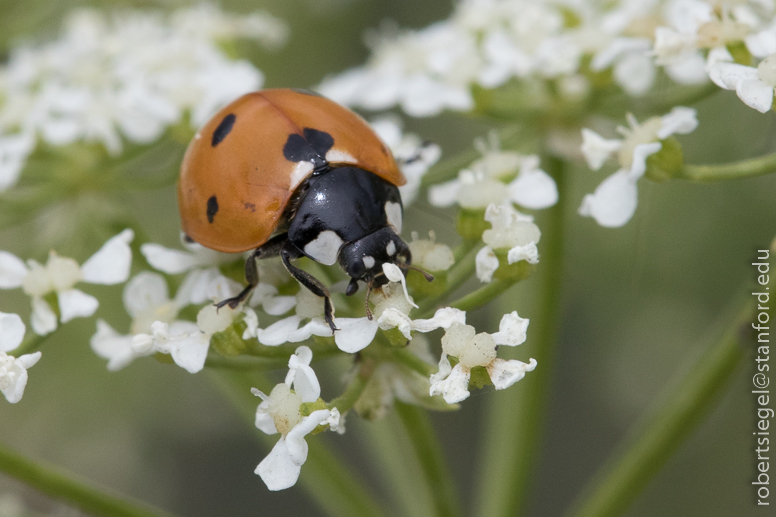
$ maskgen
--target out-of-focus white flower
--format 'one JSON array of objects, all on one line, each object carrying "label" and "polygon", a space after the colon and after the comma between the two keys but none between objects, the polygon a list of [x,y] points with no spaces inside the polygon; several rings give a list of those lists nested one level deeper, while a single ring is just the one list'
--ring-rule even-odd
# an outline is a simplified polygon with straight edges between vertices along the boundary
[{"label": "out-of-focus white flower", "polygon": [[256,411],[256,427],[267,434],[282,434],[278,442],[255,470],[265,483],[269,490],[276,491],[288,488],[295,485],[307,456],[308,447],[304,437],[320,425],[329,425],[333,431],[339,427],[340,416],[338,410],[321,409],[314,411],[307,416],[302,416],[301,407],[302,403],[315,402],[320,396],[320,388],[316,375],[309,365],[313,354],[307,346],[300,346],[288,362],[290,370],[284,383],[276,385],[268,396],[254,387],[251,391],[262,399]]},{"label": "out-of-focus white flower", "polygon": [[[167,16],[156,12],[126,11],[109,16],[94,10],[78,10],[69,15],[57,40],[37,46],[24,45],[12,49],[7,63],[0,71],[0,184],[11,185],[26,156],[34,145],[35,136],[52,145],[66,145],[77,141],[100,142],[113,155],[121,152],[124,140],[144,144],[157,140],[167,127],[179,123],[188,112],[192,126],[199,127],[217,110],[240,95],[261,88],[263,74],[247,61],[232,61],[218,45],[218,40],[241,37],[253,38],[273,47],[285,41],[287,29],[284,23],[266,14],[230,15],[213,6],[203,6],[181,9]],[[12,144],[4,141],[21,134],[25,141]]]},{"label": "out-of-focus white flower", "polygon": [[637,183],[647,170],[647,157],[660,151],[662,147],[661,141],[674,134],[689,134],[698,126],[695,109],[683,107],[675,107],[670,113],[661,117],[653,117],[640,124],[632,115],[628,115],[629,128],[621,127],[616,128],[625,138],[609,140],[586,128],[582,130],[583,142],[581,149],[591,169],[597,170],[616,152],[620,169],[601,183],[593,194],[586,195],[579,210],[580,215],[593,217],[602,227],[622,227],[629,221],[635,212],[638,196]]},{"label": "out-of-focus white flower", "polygon": [[481,282],[491,282],[494,271],[500,266],[494,250],[499,249],[508,249],[507,258],[509,265],[524,260],[531,264],[536,264],[539,260],[537,244],[542,234],[534,222],[534,218],[516,211],[510,203],[498,205],[492,204],[487,207],[485,214],[485,220],[492,224],[492,228],[484,231],[482,237],[486,245],[476,254],[476,273]]},{"label": "out-of-focus white flower", "polygon": [[26,263],[11,253],[0,251],[0,289],[9,289],[21,287],[32,299],[32,311],[31,322],[33,331],[40,335],[48,334],[57,328],[57,315],[44,297],[50,293],[56,293],[58,304],[60,321],[65,323],[77,317],[88,317],[94,314],[99,305],[98,299],[73,287],[79,282],[107,285],[112,285],[124,282],[128,279],[132,256],[129,244],[134,236],[133,230],[127,229],[107,241],[96,253],[80,266],[75,260],[59,256],[52,251],[45,266],[31,259]]},{"label": "out-of-focus white flower", "polygon": [[[485,367],[496,390],[505,389],[524,377],[525,373],[534,370],[537,363],[533,358],[527,363],[515,360],[506,360],[497,358],[497,345],[516,346],[525,341],[528,324],[528,320],[518,316],[517,311],[503,316],[499,326],[499,332],[492,334],[483,333],[477,334],[474,327],[458,323],[450,325],[442,339],[442,355],[439,365],[439,371],[431,376],[430,395],[442,395],[445,401],[451,404],[465,400],[470,394],[468,388],[472,368],[479,366]],[[450,362],[448,356],[457,357],[458,363],[453,367]]]},{"label": "out-of-focus white flower", "polygon": [[146,243],[141,246],[141,252],[152,267],[167,274],[173,275],[187,272],[176,297],[182,302],[198,305],[208,300],[208,286],[221,275],[217,267],[223,264],[231,263],[243,258],[243,254],[224,253],[206,248],[197,243],[189,241],[181,234],[181,242],[186,251],[168,248],[154,243]]},{"label": "out-of-focus white flower", "polygon": [[419,239],[418,232],[411,232],[412,241],[408,245],[412,255],[413,265],[417,266],[426,271],[433,272],[447,271],[455,262],[452,250],[446,245],[436,242],[436,238],[435,233],[431,229],[428,239]]},{"label": "out-of-focus white flower", "polygon": [[429,190],[429,200],[432,205],[441,207],[450,206],[457,202],[461,207],[474,210],[484,209],[491,204],[500,204],[506,200],[510,200],[518,205],[532,209],[546,208],[555,204],[558,198],[557,186],[552,178],[540,168],[539,158],[535,155],[522,155],[514,151],[501,151],[497,133],[491,132],[488,145],[482,140],[475,141],[475,145],[482,154],[482,157],[460,172],[457,179],[433,186]]},{"label": "out-of-focus white flower", "polygon": [[613,78],[628,94],[636,96],[645,94],[653,85],[656,75],[656,70],[652,58],[648,53],[653,43],[648,38],[628,38],[622,37],[613,39],[609,45],[595,54],[590,65],[591,69],[595,71],[601,71],[613,66]]},{"label": "out-of-focus white flower", "polygon": [[747,105],[763,113],[769,111],[773,104],[774,90],[776,86],[776,52],[761,61],[757,67],[753,67],[727,62],[719,62],[713,66],[713,70],[710,74],[715,83],[724,89],[735,90],[739,98]]},{"label": "out-of-focus white flower", "polygon": [[26,354],[17,358],[6,354],[17,348],[23,340],[26,328],[22,320],[18,315],[0,312],[0,390],[10,404],[21,401],[28,378],[27,370],[36,364],[42,355],[40,351],[30,354]]},{"label": "out-of-focus white flower", "polygon": [[424,142],[415,134],[402,132],[401,120],[396,117],[385,116],[374,120],[369,123],[379,136],[391,150],[398,163],[401,170],[408,182],[404,185],[399,187],[403,204],[405,207],[412,203],[416,197],[423,177],[430,167],[436,163],[441,156],[441,150],[439,146],[432,143]]},{"label": "out-of-focus white flower", "polygon": [[30,131],[4,135],[0,132],[0,193],[15,185],[17,181],[27,157],[33,151],[35,144],[35,137]]}]

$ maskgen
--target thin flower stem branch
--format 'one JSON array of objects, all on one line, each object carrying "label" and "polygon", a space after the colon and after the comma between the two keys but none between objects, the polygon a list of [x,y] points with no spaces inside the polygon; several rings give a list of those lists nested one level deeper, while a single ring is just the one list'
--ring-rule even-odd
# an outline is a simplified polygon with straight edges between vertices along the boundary
[{"label": "thin flower stem branch", "polygon": [[42,336],[30,331],[19,346],[15,349],[9,352],[12,356],[18,357],[22,355],[34,352],[42,345],[45,340],[49,338],[52,334],[43,335]]},{"label": "thin flower stem branch", "polygon": [[406,430],[431,490],[437,517],[454,517],[460,515],[460,507],[457,496],[457,491],[452,477],[444,459],[443,451],[429,418],[425,410],[416,406],[406,404],[396,401],[395,409]]},{"label": "thin flower stem branch", "polygon": [[[452,293],[472,277],[476,266],[476,254],[479,249],[477,245],[480,241],[472,240],[467,240],[455,251],[463,254],[462,259],[456,259],[456,262],[447,273],[446,286],[445,291],[432,298],[419,302],[419,313],[421,318],[431,317],[439,301]],[[466,250],[459,251],[464,246]]]},{"label": "thin flower stem branch", "polygon": [[[343,464],[322,442],[321,437],[314,437],[307,440],[309,449],[308,456],[301,473],[300,482],[309,495],[315,500],[324,512],[332,517],[360,517],[364,516],[385,517],[383,507],[374,498],[370,489],[351,473],[351,469]],[[275,444],[279,436],[266,435],[255,428],[255,416],[258,399],[249,392],[252,386],[266,386],[271,383],[258,373],[221,370],[213,373],[213,380],[242,416],[247,424],[268,452]],[[257,489],[263,489],[260,483],[257,476]]]},{"label": "thin flower stem branch", "polygon": [[395,361],[419,373],[425,377],[428,377],[437,371],[437,367],[429,364],[421,359],[418,355],[405,348],[385,347],[390,349],[391,358]]},{"label": "thin flower stem branch", "polygon": [[470,311],[481,307],[494,299],[510,287],[515,284],[515,280],[499,279],[495,279],[490,283],[451,303],[450,306],[465,311]]},{"label": "thin flower stem branch", "polygon": [[557,334],[563,265],[562,261],[564,230],[564,207],[566,202],[563,162],[553,158],[545,158],[543,162],[556,181],[559,193],[559,202],[552,208],[543,212],[539,222],[542,232],[540,252],[542,257],[537,273],[538,281],[538,308],[535,314],[530,314],[531,324],[527,342],[516,349],[505,351],[505,357],[512,353],[517,358],[535,357],[539,366],[514,388],[498,394],[490,399],[486,426],[487,432],[482,443],[484,459],[479,469],[479,483],[476,494],[476,514],[480,517],[517,517],[523,513],[541,447],[542,429],[544,425]]},{"label": "thin flower stem branch", "polygon": [[64,501],[90,515],[109,517],[170,517],[171,514],[141,502],[115,494],[104,488],[99,488],[89,481],[83,480],[56,467],[34,461],[0,444],[0,471],[54,498]]},{"label": "thin flower stem branch", "polygon": [[742,333],[742,325],[747,327],[752,320],[752,306],[747,304],[746,308],[739,313],[723,337],[706,352],[680,382],[666,391],[661,401],[645,419],[633,429],[595,477],[566,515],[576,517],[612,517],[622,515],[636,497],[689,435],[701,424],[719,396],[727,387],[744,355],[743,336],[749,336],[750,332]]},{"label": "thin flower stem branch", "polygon": [[776,172],[776,153],[726,164],[712,165],[684,165],[680,171],[673,177],[680,179],[703,182],[737,179],[759,176]]},{"label": "thin flower stem branch", "polygon": [[278,357],[276,358],[270,358],[249,356],[227,357],[211,351],[208,354],[205,364],[206,367],[220,369],[247,370],[254,370],[258,371],[284,367],[289,360]]}]

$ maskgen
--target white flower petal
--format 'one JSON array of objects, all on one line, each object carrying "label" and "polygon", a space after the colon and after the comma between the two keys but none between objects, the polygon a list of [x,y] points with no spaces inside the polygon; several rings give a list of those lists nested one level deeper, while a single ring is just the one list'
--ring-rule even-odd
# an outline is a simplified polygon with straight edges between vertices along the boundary
[{"label": "white flower petal", "polygon": [[197,263],[196,257],[193,253],[180,250],[172,249],[153,243],[145,243],[140,248],[142,253],[150,265],[156,269],[168,274],[178,274],[192,269]]},{"label": "white flower petal", "polygon": [[131,229],[127,229],[108,240],[101,248],[81,266],[82,280],[87,283],[111,285],[125,282],[128,278],[132,259],[132,253],[129,245],[134,237],[134,233]]},{"label": "white flower petal", "polygon": [[640,96],[648,92],[654,83],[657,72],[652,57],[644,51],[640,53],[633,53],[626,56],[616,64],[613,71],[613,75],[615,82],[619,85],[631,96]]},{"label": "white flower petal", "polygon": [[93,315],[99,306],[99,302],[96,298],[77,289],[70,289],[58,292],[58,298],[61,322],[66,323],[77,317],[89,317]]},{"label": "white flower petal", "polygon": [[510,249],[507,256],[507,260],[508,264],[513,264],[519,261],[524,260],[531,264],[537,264],[539,261],[539,255],[537,246],[535,242],[531,242],[522,246],[516,246]]},{"label": "white flower petal", "polygon": [[258,317],[256,313],[252,308],[248,307],[244,307],[243,309],[244,315],[244,319],[242,320],[246,323],[246,328],[243,333],[242,339],[245,340],[256,338],[261,330],[259,327],[259,322]]},{"label": "white flower petal", "polygon": [[274,323],[262,331],[258,336],[259,342],[267,346],[277,346],[288,341],[288,336],[299,328],[302,319],[298,315],[293,315],[280,320]]},{"label": "white flower petal", "polygon": [[312,352],[308,346],[299,346],[296,351],[289,359],[289,371],[285,380],[286,384],[293,387],[297,395],[301,398],[302,402],[315,402],[320,396],[321,391],[319,382],[315,373],[309,365],[312,359]]},{"label": "white flower petal", "polygon": [[315,410],[308,416],[303,418],[301,422],[292,428],[288,433],[286,437],[286,441],[290,458],[296,464],[301,465],[306,461],[308,448],[306,443],[304,437],[315,429],[320,424],[330,416],[330,411],[327,409]]},{"label": "white flower petal", "polygon": [[466,312],[452,307],[444,307],[437,310],[432,318],[428,319],[420,319],[412,321],[411,326],[412,330],[425,333],[429,332],[435,329],[442,328],[446,329],[454,323],[466,324]]},{"label": "white flower petal", "polygon": [[715,70],[713,74],[710,71],[710,76],[721,87],[730,90],[737,89],[738,85],[741,81],[750,80],[754,81],[759,79],[757,68],[742,65],[735,63],[727,63],[723,62],[715,65]]},{"label": "white flower petal", "polygon": [[169,302],[168,286],[164,278],[160,275],[152,272],[144,271],[132,278],[126,285],[123,292],[123,301],[128,314],[134,318],[145,312],[152,311],[164,305]]},{"label": "white flower petal", "polygon": [[527,339],[527,329],[529,325],[529,319],[520,318],[516,310],[511,313],[505,314],[501,319],[498,332],[492,334],[493,339],[497,345],[516,346],[521,344]]},{"label": "white flower petal", "polygon": [[11,253],[4,251],[0,251],[0,289],[14,289],[22,286],[24,279],[28,272],[27,268],[23,261]]},{"label": "white flower petal", "polygon": [[335,342],[338,348],[347,353],[355,353],[367,347],[374,339],[379,327],[377,319],[370,320],[365,317],[361,318],[337,318],[337,326],[341,329],[334,333]]},{"label": "white flower petal", "polygon": [[266,434],[270,435],[279,433],[278,432],[274,424],[274,420],[268,412],[269,404],[267,401],[263,401],[257,408],[255,423],[256,427]]},{"label": "white flower petal", "polygon": [[448,207],[453,205],[456,203],[458,193],[461,188],[461,182],[458,178],[450,181],[436,185],[431,186],[428,191],[428,198],[430,204],[436,207]]},{"label": "white flower petal", "polygon": [[255,473],[259,475],[269,490],[274,491],[283,490],[291,487],[295,485],[301,472],[301,464],[297,464],[293,462],[289,453],[285,437],[281,437],[272,450],[261,462],[255,470]]},{"label": "white flower petal", "polygon": [[408,315],[393,307],[389,307],[383,311],[377,321],[379,326],[383,330],[389,330],[396,327],[404,336],[407,340],[411,340],[411,327],[412,321]]},{"label": "white flower petal", "polygon": [[221,274],[217,268],[209,268],[207,269],[194,269],[187,274],[177,292],[175,298],[175,302],[178,307],[184,307],[189,304],[198,305],[207,302],[212,301],[208,295],[208,288],[211,282]]},{"label": "white flower petal", "polygon": [[486,368],[496,390],[504,390],[523,378],[527,372],[534,370],[537,364],[536,359],[531,359],[528,364],[515,360],[505,360],[497,358],[490,363]]},{"label": "white flower petal", "polygon": [[688,134],[694,131],[698,125],[696,109],[678,106],[672,109],[671,112],[661,117],[661,126],[656,135],[660,140],[664,139],[673,134]]},{"label": "white flower petal", "polygon": [[210,342],[210,336],[196,329],[192,329],[188,322],[174,322],[170,327],[171,338],[169,343],[170,345],[170,354],[173,360],[177,365],[191,373],[196,373],[203,370],[209,348]]},{"label": "white flower petal", "polygon": [[56,314],[48,303],[40,297],[32,297],[32,305],[31,324],[33,331],[37,334],[42,336],[54,331],[57,327],[57,318]]},{"label": "white flower petal", "polygon": [[394,264],[386,262],[382,264],[383,271],[388,279],[392,282],[400,282],[406,299],[413,307],[418,308],[409,295],[406,284],[406,279],[400,268]]},{"label": "white flower petal", "polygon": [[599,225],[606,227],[622,227],[630,220],[635,212],[637,204],[638,195],[636,182],[626,170],[622,169],[607,178],[598,186],[593,194],[589,194],[584,197],[579,210],[579,215],[593,217]]},{"label": "white flower petal", "polygon": [[275,296],[267,299],[262,303],[262,307],[267,314],[275,316],[283,315],[293,309],[297,302],[297,296],[291,295],[289,296]]},{"label": "white flower petal", "polygon": [[558,193],[557,186],[553,178],[544,171],[540,169],[521,171],[521,172],[508,186],[511,200],[521,206],[532,209],[541,209],[556,205],[558,198]]},{"label": "white flower petal", "polygon": [[11,313],[6,313],[0,312],[0,352],[8,352],[17,348],[23,340],[26,331],[26,327],[19,315]]},{"label": "white flower petal", "polygon": [[0,390],[3,394],[9,403],[16,403],[20,401],[22,397],[27,383],[28,377],[27,369],[36,364],[43,354],[39,351],[32,354],[27,354],[17,358],[11,356],[7,356],[4,352],[0,352],[0,363],[3,373],[0,377]]},{"label": "white flower petal", "polygon": [[603,138],[597,133],[587,128],[582,129],[583,144],[581,146],[581,150],[586,160],[589,167],[593,170],[598,170],[610,156],[621,148],[622,144],[622,140],[612,140]]},{"label": "white flower petal", "polygon": [[663,145],[659,142],[653,142],[636,145],[633,151],[633,156],[631,168],[629,172],[630,177],[635,181],[642,177],[646,171],[647,166],[646,161],[648,157],[660,151]]},{"label": "white flower petal", "polygon": [[457,403],[467,399],[470,395],[468,388],[471,373],[469,369],[464,369],[460,363],[455,366],[447,377],[443,380],[431,383],[430,393],[432,396],[441,394],[444,400],[449,404]]},{"label": "white flower petal", "polygon": [[774,87],[761,80],[744,80],[739,82],[736,87],[736,92],[738,96],[746,105],[763,113],[769,111],[773,103]]},{"label": "white flower petal", "polygon": [[494,272],[498,269],[499,261],[494,252],[489,246],[485,246],[476,253],[476,275],[481,282],[487,283],[491,282]]},{"label": "white flower petal", "polygon": [[133,348],[133,337],[119,334],[106,322],[101,319],[97,319],[97,330],[90,340],[90,345],[93,351],[99,356],[108,360],[107,367],[108,371],[116,371],[128,365],[139,355]]},{"label": "white flower petal", "polygon": [[293,343],[305,341],[312,336],[327,337],[332,337],[332,331],[324,319],[315,317],[309,321],[309,322],[298,329],[288,334],[287,341]]}]

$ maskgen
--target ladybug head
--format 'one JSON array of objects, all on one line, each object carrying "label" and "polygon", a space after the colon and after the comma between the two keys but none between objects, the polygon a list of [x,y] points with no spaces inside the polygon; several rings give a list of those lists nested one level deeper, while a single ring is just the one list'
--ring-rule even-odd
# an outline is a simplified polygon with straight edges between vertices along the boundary
[{"label": "ladybug head", "polygon": [[339,257],[340,264],[351,278],[346,294],[352,296],[358,289],[358,281],[363,280],[373,288],[380,287],[388,282],[383,272],[382,267],[384,263],[392,263],[406,269],[411,263],[411,254],[408,246],[395,232],[392,226],[387,226],[358,240],[348,244],[341,249]]}]

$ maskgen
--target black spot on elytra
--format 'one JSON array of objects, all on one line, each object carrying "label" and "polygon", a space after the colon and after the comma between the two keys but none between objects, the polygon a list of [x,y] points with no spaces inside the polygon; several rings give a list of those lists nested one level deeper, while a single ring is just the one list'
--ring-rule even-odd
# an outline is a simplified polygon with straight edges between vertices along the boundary
[{"label": "black spot on elytra", "polygon": [[214,131],[212,137],[211,143],[212,147],[217,146],[231,131],[233,127],[236,117],[235,115],[230,113],[224,117],[224,118],[218,126]]},{"label": "black spot on elytra", "polygon": [[208,199],[207,204],[207,208],[206,213],[209,223],[213,223],[215,216],[219,209],[217,199],[215,194]]},{"label": "black spot on elytra", "polygon": [[310,161],[317,167],[324,165],[326,153],[330,150],[334,143],[333,137],[328,133],[311,128],[304,128],[303,135],[295,134],[291,134],[288,138],[283,150],[284,155],[286,159],[293,162]]},{"label": "black spot on elytra", "polygon": [[254,203],[246,202],[245,201],[244,206],[245,210],[250,210],[251,212],[255,212],[256,210],[256,206]]}]

